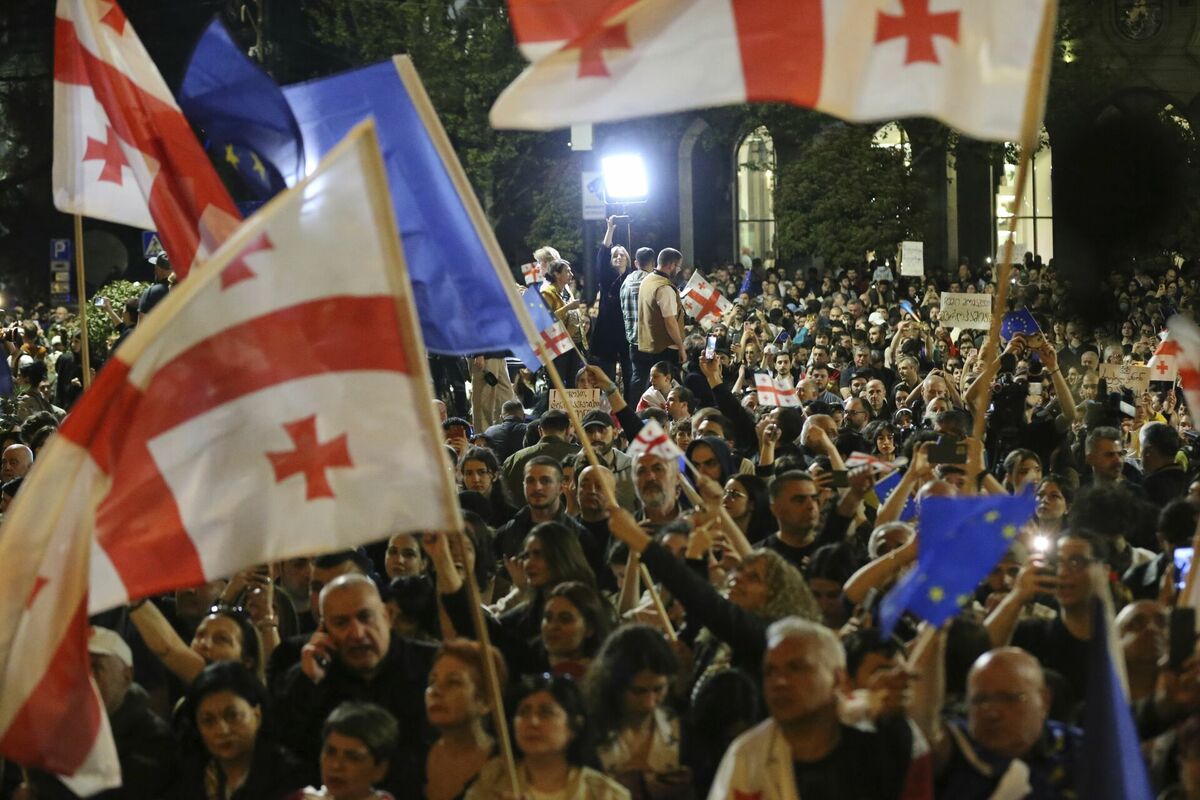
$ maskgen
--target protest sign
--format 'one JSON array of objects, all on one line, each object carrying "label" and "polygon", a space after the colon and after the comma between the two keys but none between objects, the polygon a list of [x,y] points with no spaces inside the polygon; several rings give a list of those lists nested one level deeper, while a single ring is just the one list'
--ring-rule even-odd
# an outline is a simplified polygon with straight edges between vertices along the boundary
[{"label": "protest sign", "polygon": [[[567,393],[577,413],[581,416],[590,411],[601,408],[601,393],[599,389],[567,389]],[[567,410],[562,396],[558,390],[551,390],[550,394],[549,409]]]},{"label": "protest sign", "polygon": [[901,252],[900,275],[905,276],[924,276],[923,242],[911,241],[901,242]]},{"label": "protest sign", "polygon": [[992,296],[988,294],[941,292],[941,310],[939,322],[945,328],[956,327],[966,329],[989,330],[991,319]]},{"label": "protest sign", "polygon": [[1137,398],[1148,390],[1151,372],[1151,367],[1142,365],[1103,364],[1099,365],[1099,377],[1106,380],[1108,392],[1131,390]]}]

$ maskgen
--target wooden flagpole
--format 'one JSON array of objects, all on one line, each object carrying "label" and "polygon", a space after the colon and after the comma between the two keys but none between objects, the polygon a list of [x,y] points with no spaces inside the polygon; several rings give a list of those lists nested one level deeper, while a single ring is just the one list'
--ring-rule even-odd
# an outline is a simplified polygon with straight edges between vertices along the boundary
[{"label": "wooden flagpole", "polygon": [[81,215],[74,214],[75,261],[76,282],[81,341],[81,353],[82,385],[85,390],[90,387],[91,379],[90,351],[87,312],[87,301],[85,275],[84,250],[84,241]]},{"label": "wooden flagpole", "polygon": [[[1041,22],[1035,53],[1037,57],[1031,70],[1022,121],[1020,150],[1016,180],[1014,205],[998,269],[997,284],[992,317],[985,349],[993,349],[999,357],[999,334],[1003,315],[1006,309],[1010,285],[1010,277],[1019,206],[1023,197],[1034,155],[1039,142],[1055,26],[1057,19],[1057,0],[1048,0]],[[975,404],[972,436],[982,444],[986,425],[986,413],[991,397],[990,383],[978,396]]]}]

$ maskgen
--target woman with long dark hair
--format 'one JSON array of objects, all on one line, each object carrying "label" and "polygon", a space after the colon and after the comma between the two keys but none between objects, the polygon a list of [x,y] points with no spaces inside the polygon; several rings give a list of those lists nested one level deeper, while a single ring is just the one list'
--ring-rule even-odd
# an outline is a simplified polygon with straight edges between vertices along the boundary
[{"label": "woman with long dark hair", "polygon": [[[516,765],[521,796],[549,800],[629,800],[630,794],[620,784],[593,768],[596,764],[592,732],[582,694],[574,681],[564,677],[545,675],[524,680],[512,696],[512,739],[518,756]],[[476,782],[466,791],[466,800],[499,800],[510,795],[512,790],[507,769],[502,759],[498,758],[486,763]]]},{"label": "woman with long dark hair", "polygon": [[208,665],[192,682],[178,716],[184,727],[184,764],[179,777],[169,796],[181,800],[278,800],[307,785],[313,771],[271,740],[266,734],[267,692],[255,675],[241,663],[221,662]]},{"label": "woman with long dark hair", "polygon": [[777,529],[778,525],[770,509],[770,500],[767,485],[763,479],[753,475],[735,475],[727,480],[724,485],[723,505],[751,544],[756,544],[766,538]]}]

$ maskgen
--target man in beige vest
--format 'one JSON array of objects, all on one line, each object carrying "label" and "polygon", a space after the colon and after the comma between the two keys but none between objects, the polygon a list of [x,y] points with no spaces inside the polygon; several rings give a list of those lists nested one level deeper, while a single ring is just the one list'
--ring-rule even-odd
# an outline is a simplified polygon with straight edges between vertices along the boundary
[{"label": "man in beige vest", "polygon": [[684,314],[678,291],[672,282],[673,277],[681,267],[682,255],[677,249],[665,248],[658,254],[657,268],[643,279],[638,289],[638,338],[636,351],[631,352],[635,386],[643,386],[648,382],[651,366],[662,360],[683,362],[686,357],[683,344]]}]

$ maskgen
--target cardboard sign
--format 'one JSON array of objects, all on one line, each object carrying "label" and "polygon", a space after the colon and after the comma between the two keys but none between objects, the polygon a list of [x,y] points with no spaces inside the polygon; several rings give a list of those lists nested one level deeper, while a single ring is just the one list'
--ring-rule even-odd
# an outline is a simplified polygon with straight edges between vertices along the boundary
[{"label": "cardboard sign", "polygon": [[1099,369],[1099,377],[1106,380],[1108,391],[1113,392],[1128,389],[1134,393],[1135,398],[1139,397],[1148,390],[1151,377],[1151,367],[1142,365],[1126,365],[1100,364]]},{"label": "cardboard sign", "polygon": [[[577,413],[581,417],[590,411],[601,408],[601,393],[599,389],[567,389],[567,393],[571,402]],[[549,408],[566,411],[566,406],[560,393],[556,390],[550,390]]]},{"label": "cardboard sign", "polygon": [[984,293],[957,293],[941,292],[941,310],[939,325],[948,328],[956,327],[965,329],[988,330],[990,326],[992,313],[992,295]]},{"label": "cardboard sign", "polygon": [[923,242],[911,241],[901,242],[901,252],[900,275],[905,276],[921,276],[925,275],[923,256]]}]

